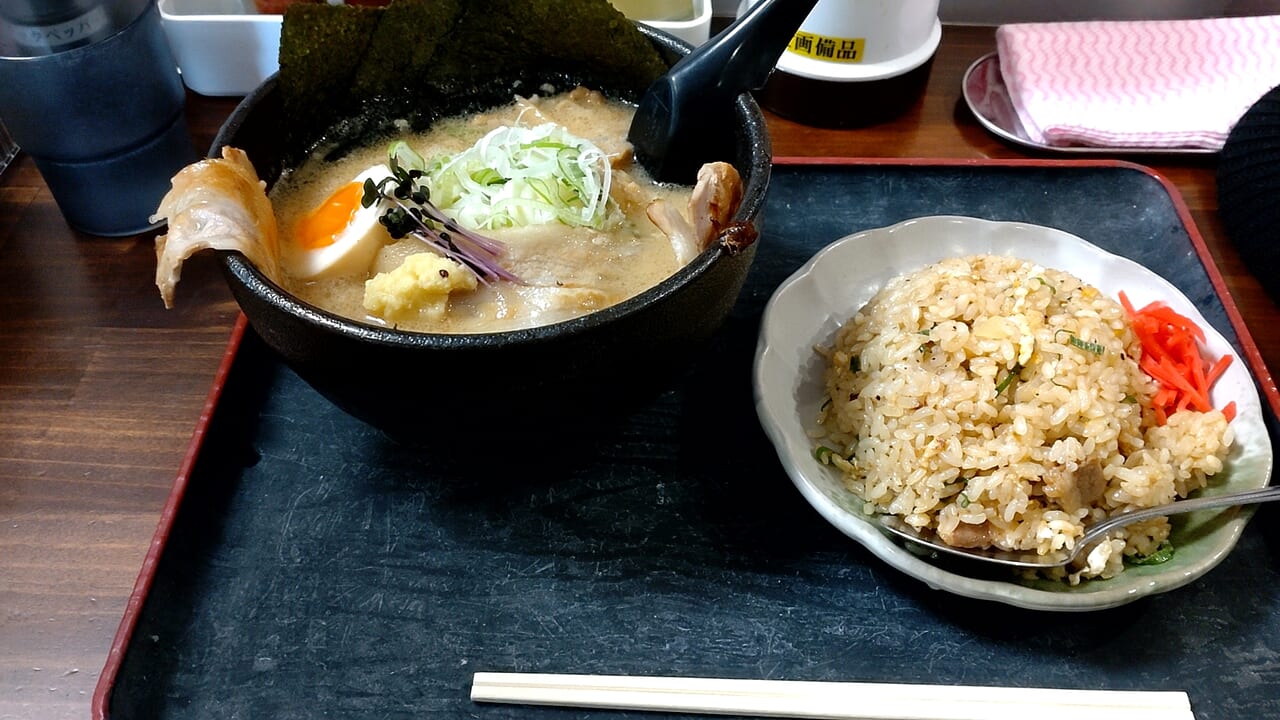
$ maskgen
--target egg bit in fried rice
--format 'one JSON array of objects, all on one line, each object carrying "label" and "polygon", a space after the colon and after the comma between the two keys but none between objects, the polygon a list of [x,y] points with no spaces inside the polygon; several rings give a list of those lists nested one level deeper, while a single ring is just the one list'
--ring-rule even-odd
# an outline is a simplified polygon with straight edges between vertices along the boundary
[{"label": "egg bit in fried rice", "polygon": [[[815,456],[842,472],[845,485],[863,501],[866,514],[896,514],[917,528],[930,529],[951,546],[1033,550],[1044,553],[1074,546],[1086,525],[1127,510],[1167,503],[1205,486],[1209,477],[1221,471],[1235,435],[1228,419],[1234,409],[1179,410],[1166,414],[1159,405],[1160,384],[1140,368],[1143,346],[1124,306],[1072,275],[1012,257],[977,255],[945,260],[889,281],[819,352],[826,358],[825,381],[828,396],[819,413]],[[1069,567],[1038,572],[1076,585],[1081,579],[1114,577],[1129,563],[1155,562],[1169,554],[1170,520],[1159,518],[1118,529]]]}]

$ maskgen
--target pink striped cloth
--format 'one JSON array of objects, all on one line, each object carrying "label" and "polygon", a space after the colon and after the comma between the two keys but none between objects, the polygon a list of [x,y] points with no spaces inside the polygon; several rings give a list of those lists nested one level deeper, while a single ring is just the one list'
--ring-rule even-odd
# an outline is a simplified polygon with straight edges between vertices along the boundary
[{"label": "pink striped cloth", "polygon": [[1007,24],[996,30],[1001,73],[1015,110],[1030,141],[1049,146],[1082,145],[1112,147],[1173,148],[1185,147],[1219,149],[1242,114],[1270,88],[1280,85],[1280,19],[1280,15],[1193,20],[1111,21]]}]

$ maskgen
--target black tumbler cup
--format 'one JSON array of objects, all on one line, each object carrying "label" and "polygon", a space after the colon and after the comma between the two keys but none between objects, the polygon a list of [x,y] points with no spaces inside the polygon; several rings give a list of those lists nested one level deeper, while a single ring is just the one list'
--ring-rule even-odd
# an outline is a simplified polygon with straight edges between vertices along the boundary
[{"label": "black tumbler cup", "polygon": [[155,228],[149,220],[175,173],[198,157],[184,116],[185,92],[153,0],[0,0],[0,116],[16,143],[32,156],[69,225],[84,232],[102,236],[125,236]]}]

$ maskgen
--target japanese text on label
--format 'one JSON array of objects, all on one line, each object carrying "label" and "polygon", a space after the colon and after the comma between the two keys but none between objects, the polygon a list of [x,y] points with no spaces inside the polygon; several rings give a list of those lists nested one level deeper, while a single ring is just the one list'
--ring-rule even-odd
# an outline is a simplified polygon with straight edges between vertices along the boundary
[{"label": "japanese text on label", "polygon": [[819,60],[842,63],[862,63],[866,38],[836,38],[801,31],[796,33],[788,46],[787,50],[793,53]]}]

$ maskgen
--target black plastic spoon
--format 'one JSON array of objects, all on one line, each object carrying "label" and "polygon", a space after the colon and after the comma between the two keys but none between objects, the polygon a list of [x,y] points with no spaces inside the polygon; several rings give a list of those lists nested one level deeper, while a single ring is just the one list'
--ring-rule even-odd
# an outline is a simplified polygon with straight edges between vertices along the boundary
[{"label": "black plastic spoon", "polygon": [[720,158],[732,139],[732,112],[736,98],[742,93],[762,87],[787,44],[818,0],[761,0],[725,29],[679,61],[647,90],[640,102],[630,128],[628,137],[642,166],[657,180],[664,182],[692,183],[699,167],[707,161]]}]

